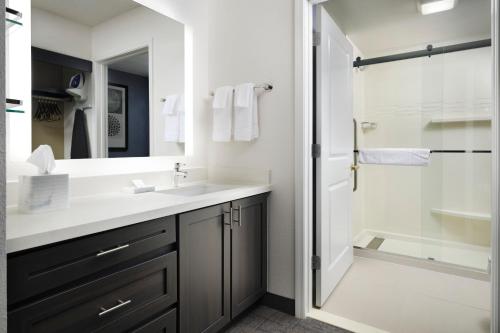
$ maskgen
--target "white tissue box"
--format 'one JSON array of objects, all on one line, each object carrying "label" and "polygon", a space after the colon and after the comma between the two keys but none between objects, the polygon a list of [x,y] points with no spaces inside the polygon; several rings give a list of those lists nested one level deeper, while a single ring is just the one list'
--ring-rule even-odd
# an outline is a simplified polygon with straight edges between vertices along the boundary
[{"label": "white tissue box", "polygon": [[20,212],[27,213],[36,213],[43,212],[66,209],[69,208],[69,178],[68,174],[47,174],[49,175],[25,176],[19,176],[19,187],[18,208]]}]

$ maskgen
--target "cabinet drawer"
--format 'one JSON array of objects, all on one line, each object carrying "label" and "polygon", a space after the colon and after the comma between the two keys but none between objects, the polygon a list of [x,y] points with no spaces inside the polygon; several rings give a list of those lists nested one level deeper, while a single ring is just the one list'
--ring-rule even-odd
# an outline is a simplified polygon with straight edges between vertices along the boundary
[{"label": "cabinet drawer", "polygon": [[167,309],[163,303],[155,302],[150,304],[112,323],[93,332],[94,333],[118,333],[123,332],[146,333],[156,332],[169,333],[177,333],[177,309]]},{"label": "cabinet drawer", "polygon": [[157,303],[166,306],[174,304],[177,300],[177,252],[172,252],[92,282],[9,312],[8,317],[9,332],[31,332],[35,333],[50,332],[91,332],[123,318],[149,304]]},{"label": "cabinet drawer", "polygon": [[112,273],[112,266],[118,266],[131,259],[165,247],[176,242],[175,216],[170,217],[162,218],[73,240],[21,254],[9,256],[8,261],[8,304],[11,305],[30,297],[61,287],[66,284],[78,281],[101,272]]}]

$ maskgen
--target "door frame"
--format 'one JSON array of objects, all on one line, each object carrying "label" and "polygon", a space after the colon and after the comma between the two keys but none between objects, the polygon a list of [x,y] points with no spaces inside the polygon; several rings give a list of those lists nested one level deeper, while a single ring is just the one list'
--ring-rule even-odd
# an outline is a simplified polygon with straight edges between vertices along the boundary
[{"label": "door frame", "polygon": [[[313,202],[312,159],[311,151],[313,127],[312,119],[313,107],[313,57],[312,53],[313,45],[313,6],[328,0],[295,0],[295,132],[295,281],[295,313],[298,318],[305,318],[312,309],[313,282],[312,275],[313,234],[312,225]],[[492,225],[491,232],[492,256],[491,297],[492,305],[491,332],[496,332],[500,329],[499,322],[499,297],[500,257],[499,250],[500,230],[498,226],[499,218],[499,191],[500,171],[499,167],[500,129],[500,118],[498,114],[500,102],[500,39],[500,0],[491,0],[492,36],[492,46],[494,62],[492,79],[493,83],[492,145]]]},{"label": "door frame", "polygon": [[[108,65],[118,60],[129,57],[133,55],[142,53],[146,50],[148,54],[148,73],[149,71],[148,84],[149,116],[149,128],[152,129],[155,122],[154,116],[155,116],[153,105],[154,98],[153,93],[153,39],[144,43],[140,43],[131,48],[127,48],[116,52],[101,59],[93,60],[94,73],[93,78],[94,87],[93,87],[95,110],[101,110],[97,114],[97,143],[97,158],[108,158],[108,143],[107,130],[108,126],[107,119],[107,106],[108,102],[107,98],[108,86]],[[151,139],[153,134],[150,129],[149,142],[150,155],[153,156],[154,148],[154,140]]]}]

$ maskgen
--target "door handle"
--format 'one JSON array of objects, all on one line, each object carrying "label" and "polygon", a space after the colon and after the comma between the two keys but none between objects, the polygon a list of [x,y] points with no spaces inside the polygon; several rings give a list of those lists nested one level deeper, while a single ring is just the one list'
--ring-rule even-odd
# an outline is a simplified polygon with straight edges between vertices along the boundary
[{"label": "door handle", "polygon": [[115,306],[111,308],[107,309],[103,307],[100,308],[101,312],[98,313],[99,317],[103,316],[125,306],[129,305],[132,301],[130,300],[125,301],[119,300],[118,299],[118,304]]}]

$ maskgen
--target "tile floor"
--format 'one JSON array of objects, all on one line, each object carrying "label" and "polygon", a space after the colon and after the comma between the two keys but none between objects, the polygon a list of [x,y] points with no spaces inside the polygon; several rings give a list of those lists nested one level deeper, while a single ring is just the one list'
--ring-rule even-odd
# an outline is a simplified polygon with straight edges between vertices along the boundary
[{"label": "tile floor", "polygon": [[309,319],[301,320],[289,315],[265,306],[259,306],[238,321],[226,330],[226,332],[235,333],[302,333],[306,332],[315,333],[350,333],[348,331],[329,325],[313,319]]},{"label": "tile floor", "polygon": [[358,322],[392,333],[488,333],[490,316],[490,286],[489,282],[482,281],[374,259],[355,257],[354,263],[321,310],[331,314]]}]

